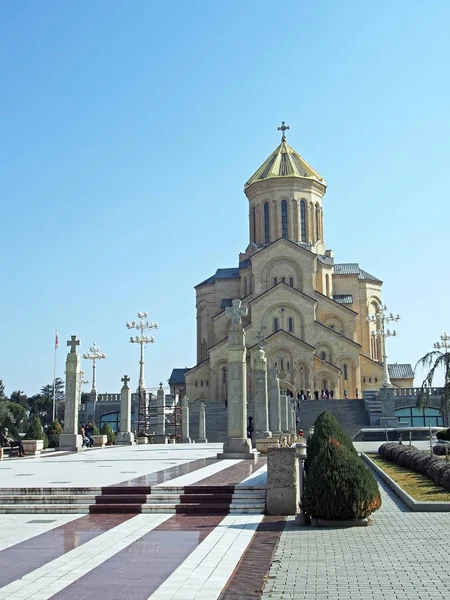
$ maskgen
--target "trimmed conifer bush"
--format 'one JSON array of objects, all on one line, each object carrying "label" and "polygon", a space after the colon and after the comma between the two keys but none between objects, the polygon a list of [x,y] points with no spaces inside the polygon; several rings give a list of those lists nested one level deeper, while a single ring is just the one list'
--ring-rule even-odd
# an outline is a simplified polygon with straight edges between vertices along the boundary
[{"label": "trimmed conifer bush", "polygon": [[64,432],[58,420],[55,420],[51,422],[48,428],[46,433],[48,440],[48,447],[55,448],[59,447],[59,436]]},{"label": "trimmed conifer bush", "polygon": [[358,455],[331,436],[311,463],[310,469],[305,479],[303,502],[303,507],[306,513],[312,517],[330,520],[353,520],[365,518],[381,506],[381,498],[377,483],[371,472],[367,469]]},{"label": "trimmed conifer bush", "polygon": [[437,439],[448,440],[450,440],[450,427],[449,429],[437,431],[436,434]]},{"label": "trimmed conifer bush", "polygon": [[107,437],[107,445],[114,445],[116,436],[111,427],[108,423],[104,423],[101,428],[100,430],[100,434],[102,435],[106,435]]},{"label": "trimmed conifer bush", "polygon": [[307,457],[305,461],[305,471],[308,472],[311,465],[315,458],[319,455],[323,448],[328,447],[330,437],[336,440],[339,444],[347,449],[357,457],[357,454],[352,441],[334,416],[330,411],[326,410],[319,415],[314,424],[314,432],[313,436],[309,438],[308,442]]},{"label": "trimmed conifer bush", "polygon": [[450,446],[447,444],[435,444],[433,447],[433,454],[440,456],[444,456],[448,454],[450,457]]},{"label": "trimmed conifer bush", "polygon": [[440,459],[436,458],[431,462],[429,464],[426,475],[431,479],[438,485],[441,485],[445,472],[450,469],[450,465],[447,461]]},{"label": "trimmed conifer bush", "polygon": [[48,447],[49,443],[48,439],[44,431],[41,421],[39,417],[35,417],[30,423],[28,428],[24,437],[25,440],[43,440],[44,444],[44,448]]}]

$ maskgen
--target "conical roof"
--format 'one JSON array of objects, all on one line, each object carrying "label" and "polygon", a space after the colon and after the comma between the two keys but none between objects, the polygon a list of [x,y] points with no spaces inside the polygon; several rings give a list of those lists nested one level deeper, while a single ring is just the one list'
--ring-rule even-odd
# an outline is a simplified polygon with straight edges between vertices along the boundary
[{"label": "conical roof", "polygon": [[284,135],[282,142],[250,178],[245,185],[246,188],[252,184],[260,181],[275,178],[294,177],[315,180],[326,186],[326,182],[319,173],[312,168],[286,141]]}]

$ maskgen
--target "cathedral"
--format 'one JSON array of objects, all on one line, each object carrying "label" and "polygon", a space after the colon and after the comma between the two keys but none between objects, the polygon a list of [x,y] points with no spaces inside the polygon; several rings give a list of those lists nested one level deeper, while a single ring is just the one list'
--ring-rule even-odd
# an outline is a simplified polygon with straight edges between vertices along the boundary
[{"label": "cathedral", "polygon": [[[249,242],[245,252],[239,254],[238,267],[222,268],[196,286],[197,336],[197,365],[190,369],[174,369],[171,380],[193,403],[198,400],[227,401],[227,334],[230,320],[225,311],[233,299],[240,299],[249,312],[243,320],[247,350],[247,389],[249,403],[253,397],[252,365],[260,343],[264,346],[269,368],[277,368],[281,389],[297,394],[325,390],[332,391],[334,398],[362,398],[365,392],[376,392],[383,384],[383,346],[376,332],[376,325],[366,318],[375,314],[382,301],[382,281],[355,263],[340,263],[335,261],[333,250],[325,248],[323,199],[327,190],[326,180],[290,146],[286,139],[286,127],[283,121],[281,142],[248,180],[244,190],[249,206]],[[413,373],[411,365],[388,365],[393,387],[413,387]]]}]

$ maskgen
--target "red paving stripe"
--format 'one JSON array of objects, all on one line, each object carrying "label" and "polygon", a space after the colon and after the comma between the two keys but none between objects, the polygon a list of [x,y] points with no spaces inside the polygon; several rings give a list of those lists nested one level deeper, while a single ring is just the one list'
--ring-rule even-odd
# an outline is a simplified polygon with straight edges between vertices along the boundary
[{"label": "red paving stripe", "polygon": [[263,457],[259,457],[257,463],[250,460],[243,460],[240,462],[201,480],[195,482],[195,486],[231,486],[236,485],[260,469],[267,464],[267,458]]},{"label": "red paving stripe", "polygon": [[[156,485],[200,469],[218,462],[221,459],[208,458],[204,458],[182,464],[155,472],[149,473],[145,475],[118,483],[108,487],[128,486],[132,487],[137,486],[143,487],[147,486],[149,490],[151,485]],[[144,493],[151,493],[149,491]]]},{"label": "red paving stripe", "polygon": [[[114,515],[87,515],[43,533],[0,551],[0,588],[1,588],[55,559],[126,521],[135,515],[125,514]],[[31,520],[37,515],[30,515]]]},{"label": "red paving stripe", "polygon": [[256,530],[249,545],[244,553],[233,574],[219,596],[218,600],[251,600],[260,598],[265,584],[266,576],[270,568],[277,545],[285,523],[285,517],[278,517],[266,516]]},{"label": "red paving stripe", "polygon": [[51,597],[52,600],[98,600],[103,597],[112,600],[146,600],[186,559],[193,551],[222,520],[223,516],[214,516],[202,517],[175,515],[79,579]]}]

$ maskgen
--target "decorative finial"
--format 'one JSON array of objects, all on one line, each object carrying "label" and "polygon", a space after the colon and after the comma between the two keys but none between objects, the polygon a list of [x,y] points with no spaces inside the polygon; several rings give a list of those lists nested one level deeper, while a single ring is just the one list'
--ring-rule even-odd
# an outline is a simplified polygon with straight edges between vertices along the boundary
[{"label": "decorative finial", "polygon": [[284,142],[286,141],[285,131],[290,129],[290,127],[289,126],[285,126],[285,121],[282,121],[282,126],[277,128],[279,129],[277,130],[282,131],[282,137],[281,141]]}]

